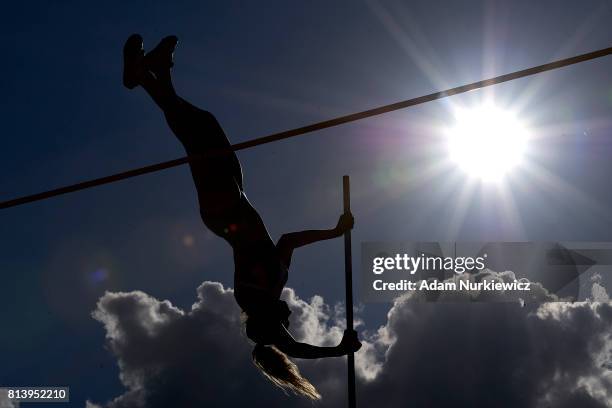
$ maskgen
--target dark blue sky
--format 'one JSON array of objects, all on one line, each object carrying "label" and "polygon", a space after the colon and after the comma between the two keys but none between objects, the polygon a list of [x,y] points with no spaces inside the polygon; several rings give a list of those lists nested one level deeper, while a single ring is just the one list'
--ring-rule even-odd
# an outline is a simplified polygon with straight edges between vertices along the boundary
[{"label": "dark blue sky", "polygon": [[[34,2],[5,4],[0,21],[2,63],[0,77],[3,147],[0,151],[0,200],[184,155],[158,111],[141,89],[129,91],[121,86],[121,47],[128,34],[141,32],[149,49],[164,35],[177,34],[180,40],[176,55],[175,86],[184,97],[215,114],[233,143],[398,100],[612,45],[611,9],[607,1],[412,2],[316,2],[141,2],[61,2]],[[274,238],[291,229],[332,227],[341,210],[341,175],[351,173],[353,186],[354,242],[396,240],[612,240],[612,195],[609,187],[612,147],[612,58],[607,58],[384,116],[241,152],[247,194],[264,218]],[[141,290],[186,308],[194,301],[196,286],[206,279],[231,285],[233,268],[229,246],[205,230],[198,216],[195,193],[187,167],[182,167],[0,212],[0,262],[0,317],[4,328],[0,337],[0,385],[71,385],[74,406],[82,406],[86,397],[102,401],[120,392],[115,363],[104,348],[104,330],[89,315],[103,291]],[[530,153],[541,172],[516,174],[508,183],[514,202],[513,218],[507,215],[508,201],[491,186],[477,186],[461,218],[456,207],[466,178],[454,170],[429,177],[423,169],[442,157],[436,147],[440,127],[450,123],[453,105],[474,106],[485,95],[494,95],[499,104],[516,109],[537,136]],[[288,284],[304,298],[320,293],[330,303],[343,300],[342,241],[319,244],[296,252]],[[366,305],[366,325],[380,325],[386,305]]]}]

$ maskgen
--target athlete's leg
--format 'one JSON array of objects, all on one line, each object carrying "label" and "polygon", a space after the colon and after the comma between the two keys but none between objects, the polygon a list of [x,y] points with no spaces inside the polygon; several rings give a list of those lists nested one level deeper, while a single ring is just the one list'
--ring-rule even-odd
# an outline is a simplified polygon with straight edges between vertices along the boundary
[{"label": "athlete's leg", "polygon": [[[240,163],[236,155],[231,149],[231,145],[219,123],[211,113],[198,108],[177,95],[172,82],[171,71],[173,65],[173,54],[177,41],[176,37],[171,36],[163,39],[158,46],[145,56],[145,67],[153,72],[154,78],[149,77],[145,88],[149,88],[148,92],[159,99],[165,114],[168,124],[181,141],[190,155],[198,155],[219,156],[219,164],[223,164],[223,171],[231,174],[242,191],[243,187],[243,177]],[[213,150],[219,150],[216,154]]]},{"label": "athlete's leg", "polygon": [[171,129],[183,144],[189,156],[195,159],[189,162],[198,193],[202,217],[206,225],[218,235],[225,236],[231,225],[236,224],[237,210],[242,194],[242,173],[240,164],[234,152],[230,148],[230,144],[221,127],[212,114],[194,106],[178,96],[173,87],[170,72],[172,64],[172,53],[177,39],[168,36],[150,53],[145,56],[142,50],[142,38],[134,36],[127,41],[125,49],[127,75],[123,77],[127,87],[141,85],[162,110]]}]

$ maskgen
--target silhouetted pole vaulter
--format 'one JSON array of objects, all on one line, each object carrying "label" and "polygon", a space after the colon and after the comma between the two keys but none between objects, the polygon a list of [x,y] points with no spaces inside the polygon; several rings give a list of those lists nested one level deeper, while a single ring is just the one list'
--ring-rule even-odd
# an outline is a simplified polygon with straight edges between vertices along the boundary
[{"label": "silhouetted pole vaulter", "polygon": [[261,216],[248,199],[244,188],[241,164],[222,128],[213,114],[195,106],[179,96],[172,83],[173,54],[179,40],[174,36],[166,37],[152,50],[145,54],[142,37],[134,33],[126,42],[124,48],[124,70],[123,83],[128,89],[143,88],[162,112],[170,129],[182,144],[189,158],[189,164],[198,199],[200,216],[205,226],[231,246],[234,260],[234,296],[245,318],[245,333],[254,344],[252,361],[272,383],[284,389],[312,399],[321,398],[315,387],[301,375],[297,366],[289,358],[311,359],[339,357],[357,352],[361,346],[355,331],[347,328],[340,343],[335,346],[318,346],[296,341],[289,331],[290,308],[280,297],[287,282],[292,257],[296,249],[316,242],[340,237],[355,226],[352,214],[346,212],[340,216],[335,227],[329,229],[297,231],[283,234],[277,241],[273,241]]},{"label": "silhouetted pole vaulter", "polygon": [[[398,110],[478,89],[522,78],[603,57],[612,54],[612,47],[607,48],[587,53],[487,79],[402,101],[312,124],[235,144],[229,147],[233,152],[301,135]],[[4,209],[50,198],[56,196],[114,182],[125,179],[166,169],[188,163],[190,158],[184,157],[139,168],[50,190],[34,194],[6,200],[0,202],[0,209]]]},{"label": "silhouetted pole vaulter", "polygon": [[[352,253],[351,230],[347,230],[344,234],[345,273],[346,324],[349,331],[354,331],[353,320],[353,304],[352,281]],[[348,404],[349,408],[356,408],[356,403],[355,367],[354,360],[354,353],[350,352],[347,356],[347,374]],[[348,174],[343,177],[343,207],[345,215],[351,215],[350,204],[350,180]]]}]

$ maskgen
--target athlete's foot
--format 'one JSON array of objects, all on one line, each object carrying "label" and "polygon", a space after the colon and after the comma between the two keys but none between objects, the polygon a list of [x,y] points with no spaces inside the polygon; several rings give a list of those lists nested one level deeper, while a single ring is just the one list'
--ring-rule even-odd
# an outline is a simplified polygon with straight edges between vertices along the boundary
[{"label": "athlete's foot", "polygon": [[174,65],[173,60],[173,54],[179,39],[175,36],[169,36],[162,39],[156,47],[146,54],[144,58],[144,63],[145,69],[152,72],[157,76],[163,72],[168,70]]},{"label": "athlete's foot", "polygon": [[144,55],[143,40],[141,36],[137,34],[133,34],[126,40],[123,50],[124,61],[123,78],[123,85],[129,89],[132,89],[139,85],[140,81],[144,72]]}]

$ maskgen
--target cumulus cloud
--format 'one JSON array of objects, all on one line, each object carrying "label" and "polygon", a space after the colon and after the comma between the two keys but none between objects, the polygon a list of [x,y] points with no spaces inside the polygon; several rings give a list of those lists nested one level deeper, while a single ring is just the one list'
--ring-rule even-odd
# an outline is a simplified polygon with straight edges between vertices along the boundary
[{"label": "cumulus cloud", "polygon": [[[518,303],[472,303],[471,295],[455,296],[452,303],[420,303],[411,298],[422,294],[413,293],[396,300],[389,310],[386,323],[377,330],[362,330],[364,347],[357,355],[358,399],[362,406],[393,407],[403,406],[468,407],[525,407],[529,408],[612,407],[612,374],[609,368],[612,351],[612,306],[608,303],[551,303],[522,305]],[[116,356],[125,393],[102,405],[106,408],[188,406],[313,406],[310,402],[284,394],[264,379],[250,362],[251,344],[243,334],[239,311],[231,290],[213,282],[204,282],[198,289],[198,300],[190,310],[182,310],[141,292],[107,293],[100,299],[94,317],[105,326],[109,349]],[[298,339],[321,345],[336,345],[344,330],[342,305],[329,305],[318,295],[307,301],[298,297],[292,289],[285,289],[283,296],[292,310],[290,329]],[[318,360],[297,360],[303,374],[317,386],[324,398],[317,406],[332,407],[345,405],[346,369],[344,357]],[[508,279],[507,273],[501,273],[495,278]],[[88,408],[99,407],[89,402]]]},{"label": "cumulus cloud", "polygon": [[[189,311],[180,310],[167,301],[160,301],[142,292],[106,293],[99,301],[93,316],[105,326],[109,349],[117,358],[121,380],[126,388],[126,393],[103,405],[110,408],[130,407],[207,406],[244,406],[245,401],[251,401],[258,406],[277,406],[291,401],[298,406],[306,403],[293,396],[287,396],[267,382],[251,362],[252,345],[243,332],[240,311],[234,299],[232,290],[224,288],[220,283],[204,282],[197,290],[198,300]],[[309,302],[299,299],[292,290],[286,289],[283,295],[292,309],[291,326],[296,337],[324,345],[336,344],[342,336],[342,330],[334,323],[336,310],[326,305],[321,297],[315,297]],[[312,368],[325,366],[330,374],[342,367],[342,360],[334,364],[311,364]],[[321,388],[335,388],[336,382],[332,380],[328,386],[322,384]],[[98,406],[89,402],[91,408]]]},{"label": "cumulus cloud", "polygon": [[[404,406],[408,401],[415,406],[456,407],[543,407],[586,406],[612,407],[612,377],[602,362],[608,357],[612,323],[612,310],[609,304],[587,304],[548,303],[531,310],[515,304],[418,304],[398,300],[389,313],[384,336],[392,341],[385,356],[382,370],[376,378],[360,387],[360,399],[367,406],[375,404],[384,407]],[[566,405],[568,400],[585,401],[579,405]]]}]

